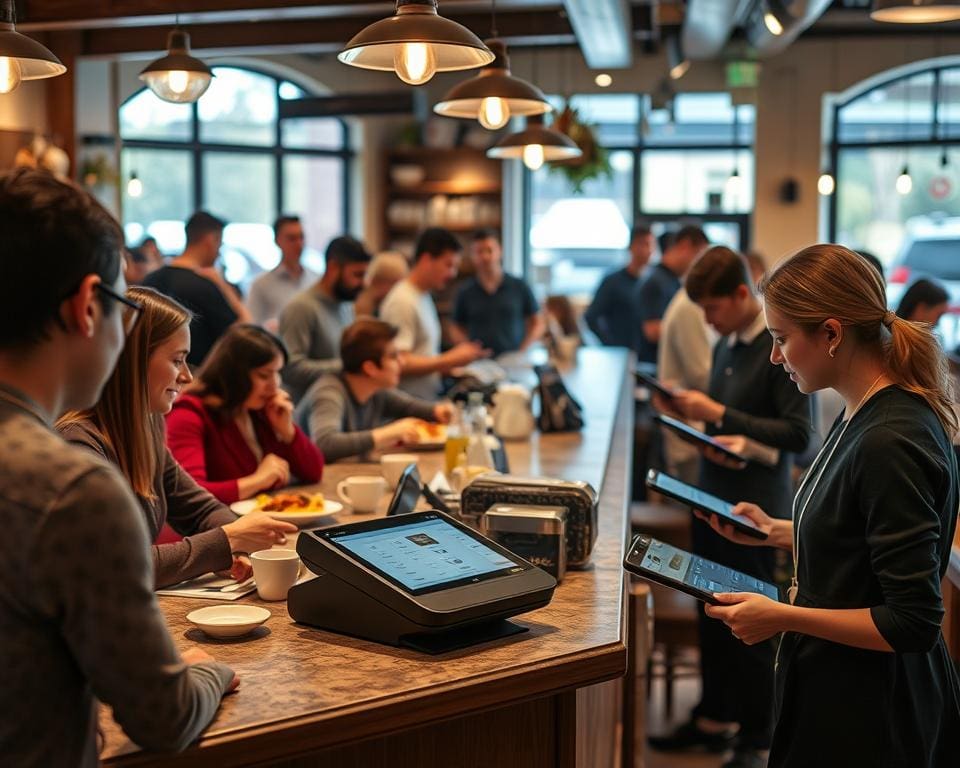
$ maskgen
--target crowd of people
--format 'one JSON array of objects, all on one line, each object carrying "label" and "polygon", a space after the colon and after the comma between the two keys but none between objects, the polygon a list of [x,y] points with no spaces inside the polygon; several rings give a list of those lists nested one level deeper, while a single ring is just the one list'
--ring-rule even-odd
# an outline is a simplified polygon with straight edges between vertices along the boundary
[{"label": "crowd of people", "polygon": [[[439,396],[443,376],[474,361],[527,348],[542,337],[546,323],[528,285],[504,272],[500,241],[492,231],[478,231],[469,244],[476,273],[456,291],[446,349],[433,295],[457,279],[462,245],[443,228],[423,231],[410,262],[394,253],[374,257],[352,236],[335,237],[327,246],[324,273],[315,276],[300,263],[305,241],[299,218],[285,215],[275,225],[280,264],[254,281],[245,300],[216,268],[225,222],[201,211],[187,221],[185,251],[167,262],[140,249],[127,259],[119,224],[88,194],[41,171],[20,170],[0,176],[0,227],[5,233],[0,289],[8,320],[0,327],[0,509],[8,528],[0,549],[0,622],[7,679],[1,693],[0,751],[16,765],[97,764],[97,695],[132,739],[147,749],[181,749],[197,737],[239,681],[232,670],[197,648],[176,652],[153,591],[211,570],[249,577],[248,553],[285,542],[297,528],[266,516],[237,517],[227,505],[276,488],[321,481],[324,464],[416,441],[420,421],[448,422],[454,409]],[[675,392],[654,407],[699,426],[748,462],[665,443],[665,470],[725,499],[768,535],[766,541],[744,537],[718,519],[698,513],[693,532],[694,552],[766,581],[776,581],[773,548],[793,553],[793,583],[784,603],[751,593],[723,594],[699,616],[702,697],[687,723],[650,743],[659,750],[735,750],[726,766],[891,765],[946,766],[960,754],[960,684],[939,630],[944,610],[940,590],[957,521],[958,471],[953,445],[958,425],[943,352],[930,328],[946,308],[947,296],[937,284],[920,281],[907,291],[896,314],[888,310],[881,269],[841,245],[811,245],[764,275],[764,263],[710,242],[700,227],[687,226],[657,243],[647,227],[633,230],[628,264],[604,279],[583,319],[603,344],[632,348]],[[836,420],[818,438],[815,392],[835,392]],[[796,493],[794,468],[810,449],[807,475]],[[63,738],[45,737],[52,717]]]}]

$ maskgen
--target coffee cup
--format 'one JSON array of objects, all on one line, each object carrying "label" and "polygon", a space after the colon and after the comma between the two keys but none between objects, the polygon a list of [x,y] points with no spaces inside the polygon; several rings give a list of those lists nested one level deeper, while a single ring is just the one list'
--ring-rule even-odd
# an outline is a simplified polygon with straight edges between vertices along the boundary
[{"label": "coffee cup", "polygon": [[258,593],[261,599],[270,601],[286,600],[288,590],[296,583],[299,574],[300,560],[296,551],[287,549],[268,549],[249,554]]},{"label": "coffee cup", "polygon": [[348,477],[337,484],[337,493],[340,498],[351,506],[354,512],[372,513],[376,511],[379,502],[386,489],[386,482],[382,476],[376,476],[361,475]]},{"label": "coffee cup", "polygon": [[395,488],[399,481],[401,475],[407,466],[418,463],[418,456],[414,454],[399,453],[384,455],[381,459],[381,469],[383,476],[386,480],[388,488]]}]

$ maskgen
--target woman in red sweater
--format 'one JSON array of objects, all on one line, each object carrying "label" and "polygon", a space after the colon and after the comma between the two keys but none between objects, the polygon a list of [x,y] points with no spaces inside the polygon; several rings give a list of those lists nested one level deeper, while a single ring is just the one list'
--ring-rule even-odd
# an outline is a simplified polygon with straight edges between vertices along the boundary
[{"label": "woman in red sweater", "polygon": [[296,482],[315,483],[320,482],[324,460],[317,448],[293,422],[293,403],[280,386],[280,372],[287,360],[287,351],[279,339],[260,327],[242,324],[231,327],[212,349],[193,386],[175,403],[167,421],[167,444],[173,456],[199,484],[226,504]]}]

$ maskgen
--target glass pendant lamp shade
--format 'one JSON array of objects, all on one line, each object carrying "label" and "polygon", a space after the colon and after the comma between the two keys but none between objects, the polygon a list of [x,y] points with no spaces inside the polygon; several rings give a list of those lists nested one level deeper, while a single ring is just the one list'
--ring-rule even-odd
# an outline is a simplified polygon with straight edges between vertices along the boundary
[{"label": "glass pendant lamp shade", "polygon": [[168,54],[156,60],[141,71],[139,77],[160,99],[174,103],[189,103],[197,101],[208,88],[213,77],[211,69],[202,61],[190,55],[189,51],[190,35],[182,30],[173,30],[168,37]]},{"label": "glass pendant lamp shade", "polygon": [[527,124],[524,130],[505,137],[487,151],[487,157],[499,159],[522,159],[529,169],[536,170],[545,162],[577,158],[582,155],[582,151],[568,136],[544,126],[542,115],[532,115],[527,120]]},{"label": "glass pendant lamp shade", "polygon": [[486,45],[495,55],[494,61],[486,66],[475,76],[455,86],[434,107],[434,112],[447,117],[470,119],[478,119],[485,128],[494,130],[503,127],[512,116],[527,116],[547,113],[553,109],[540,89],[534,85],[511,74],[506,46],[502,41],[494,39],[485,41]]},{"label": "glass pendant lamp shade", "polygon": [[65,73],[67,69],[52,52],[40,43],[15,31],[15,12],[13,0],[0,0],[0,94],[6,94],[18,87],[22,81],[49,78]]},{"label": "glass pendant lamp shade", "polygon": [[349,65],[372,70],[393,71],[405,82],[415,85],[427,83],[437,71],[456,71],[481,67],[493,61],[494,55],[477,36],[464,26],[438,15],[437,0],[396,0],[396,15],[369,25],[352,38],[338,56],[339,61]]},{"label": "glass pendant lamp shade", "polygon": [[875,21],[895,23],[934,23],[960,19],[960,0],[874,0],[871,17]]}]

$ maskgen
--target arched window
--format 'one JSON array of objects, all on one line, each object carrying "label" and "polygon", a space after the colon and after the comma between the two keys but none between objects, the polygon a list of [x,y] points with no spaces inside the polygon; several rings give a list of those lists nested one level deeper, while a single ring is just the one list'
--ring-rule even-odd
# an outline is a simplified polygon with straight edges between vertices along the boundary
[{"label": "arched window", "polygon": [[120,107],[122,218],[128,242],[135,244],[148,234],[155,237],[163,253],[176,254],[184,247],[183,222],[196,210],[204,209],[228,221],[222,253],[229,281],[245,285],[260,272],[273,267],[280,257],[273,240],[272,223],[281,212],[301,215],[308,244],[304,259],[308,266],[323,271],[322,251],[329,239],[347,230],[348,216],[350,151],[347,126],[337,118],[284,117],[284,102],[308,96],[300,86],[269,74],[230,66],[218,66],[211,86],[196,105],[169,104],[144,88]]}]

